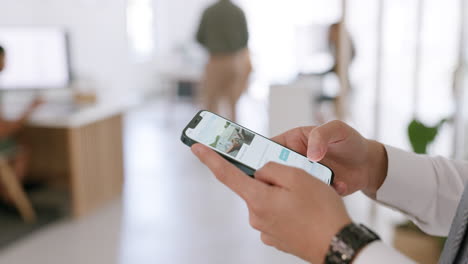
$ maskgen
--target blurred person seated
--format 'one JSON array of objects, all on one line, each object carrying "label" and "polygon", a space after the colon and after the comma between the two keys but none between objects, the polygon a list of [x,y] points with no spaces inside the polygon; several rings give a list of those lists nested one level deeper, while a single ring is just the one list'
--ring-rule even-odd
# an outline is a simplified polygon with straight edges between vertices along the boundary
[{"label": "blurred person seated", "polygon": [[202,16],[196,38],[199,43],[209,52],[210,56],[209,61],[206,65],[201,96],[206,109],[219,114],[219,105],[225,99],[229,106],[229,118],[234,121],[236,120],[236,105],[243,92],[247,90],[249,77],[252,69],[248,47],[249,32],[245,15],[241,8],[236,5],[229,0],[220,0],[205,10]]},{"label": "blurred person seated", "polygon": [[[15,173],[15,176],[21,181],[23,180],[27,172],[29,157],[29,152],[27,146],[18,140],[18,134],[26,122],[38,106],[42,105],[42,99],[36,97],[31,104],[27,108],[17,120],[13,121],[6,121],[0,111],[0,156],[8,161]],[[4,48],[0,46],[0,76],[6,65],[6,52]],[[0,196],[7,199],[3,189],[0,185]]]}]

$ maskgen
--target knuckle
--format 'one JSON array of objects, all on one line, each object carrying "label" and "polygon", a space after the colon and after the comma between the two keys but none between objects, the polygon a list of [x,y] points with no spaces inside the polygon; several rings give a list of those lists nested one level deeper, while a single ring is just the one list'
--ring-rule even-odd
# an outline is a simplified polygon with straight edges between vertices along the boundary
[{"label": "knuckle", "polygon": [[262,225],[260,220],[256,217],[254,215],[250,215],[249,222],[250,226],[255,229],[260,231],[261,230],[262,230],[263,225]]},{"label": "knuckle", "polygon": [[253,213],[258,217],[264,217],[266,214],[266,210],[262,203],[255,199],[254,200],[250,202],[250,207]]},{"label": "knuckle", "polygon": [[269,171],[273,169],[274,169],[274,168],[276,165],[277,164],[271,161],[267,163],[266,163],[262,169],[264,171]]},{"label": "knuckle", "polygon": [[270,246],[274,246],[274,243],[272,239],[268,236],[263,233],[261,235],[261,241],[266,245]]},{"label": "knuckle", "polygon": [[255,171],[254,176],[255,178],[260,179],[263,177],[264,177],[265,172],[264,171],[265,168],[263,168],[265,167],[261,168]]},{"label": "knuckle", "polygon": [[331,123],[329,124],[335,125],[340,127],[344,125],[344,122],[340,120],[334,120],[329,122]]},{"label": "knuckle", "polygon": [[259,214],[262,210],[260,205],[259,204],[256,200],[251,200],[249,204],[249,206],[254,214],[256,215],[260,215]]},{"label": "knuckle", "polygon": [[270,173],[274,172],[278,169],[279,168],[277,167],[281,165],[275,162],[271,161],[269,162],[263,166],[262,171],[265,173]]},{"label": "knuckle", "polygon": [[344,137],[347,133],[348,132],[350,127],[344,122],[340,120],[335,120],[330,122],[335,128],[336,126],[336,131],[338,131],[341,135],[341,137]]},{"label": "knuckle", "polygon": [[218,180],[225,182],[231,171],[229,169],[226,165],[226,164],[221,161],[217,161],[217,162],[212,163],[210,167],[211,170]]},{"label": "knuckle", "polygon": [[317,129],[312,130],[311,135],[312,138],[317,141],[320,142],[322,141],[324,137],[323,138],[323,133],[321,129],[319,128]]},{"label": "knuckle", "polygon": [[219,165],[215,165],[212,169],[213,173],[215,174],[216,178],[222,182],[226,182],[225,181],[227,177],[227,172]]},{"label": "knuckle", "polygon": [[248,196],[247,202],[248,200],[249,205],[254,204],[256,204],[255,205],[259,203],[258,199],[258,195],[259,191],[255,188],[251,188],[251,186],[244,188],[244,193],[247,198]]},{"label": "knuckle", "polygon": [[255,178],[260,179],[268,178],[269,175],[274,172],[277,164],[273,162],[269,162],[266,164],[261,168],[255,172]]}]

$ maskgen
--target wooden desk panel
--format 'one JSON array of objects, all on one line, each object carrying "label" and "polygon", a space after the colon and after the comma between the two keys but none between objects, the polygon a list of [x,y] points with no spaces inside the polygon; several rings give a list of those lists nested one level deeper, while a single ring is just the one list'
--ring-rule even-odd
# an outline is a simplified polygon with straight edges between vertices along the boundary
[{"label": "wooden desk panel", "polygon": [[69,128],[46,128],[29,126],[25,129],[23,136],[31,148],[32,157],[30,179],[44,181],[55,187],[66,189],[70,193],[72,214],[76,217],[82,216],[107,202],[121,195],[124,177],[123,164],[123,154],[122,115],[115,116],[82,126]]},{"label": "wooden desk panel", "polygon": [[100,206],[103,202],[111,200],[122,193],[123,179],[123,171],[122,116],[116,116],[101,122],[94,123],[90,125],[69,130],[68,138],[70,150],[71,182],[73,210],[74,215],[79,216]]},{"label": "wooden desk panel", "polygon": [[62,188],[68,188],[69,182],[70,163],[69,160],[69,149],[66,129],[48,128],[29,126],[22,131],[21,136],[22,140],[26,143],[31,154],[28,176],[27,180],[32,181],[46,182],[47,184]]}]

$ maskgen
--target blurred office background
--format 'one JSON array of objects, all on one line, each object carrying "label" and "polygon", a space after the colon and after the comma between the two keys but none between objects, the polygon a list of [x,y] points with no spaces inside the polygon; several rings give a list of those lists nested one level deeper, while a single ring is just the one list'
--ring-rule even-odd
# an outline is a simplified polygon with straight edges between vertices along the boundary
[{"label": "blurred office background", "polygon": [[[45,100],[30,119],[22,134],[31,150],[30,174],[21,186],[33,206],[35,218],[22,217],[11,202],[0,207],[0,263],[304,263],[299,259],[262,245],[259,234],[248,226],[247,211],[242,201],[214,179],[179,140],[182,129],[200,107],[197,97],[208,55],[194,40],[202,11],[215,0],[43,0],[3,0],[0,4],[0,44],[7,49],[7,67],[0,84],[3,116],[11,120],[38,94]],[[468,134],[466,108],[466,40],[468,25],[463,15],[468,9],[464,0],[269,0],[234,0],[247,14],[250,34],[249,46],[254,67],[248,89],[238,101],[238,123],[268,136],[273,136],[294,126],[316,124],[337,118],[335,108],[338,97],[345,114],[340,117],[367,137],[411,151],[408,128],[413,119],[428,129],[447,119],[428,149],[429,154],[461,159],[467,159],[465,139]],[[425,263],[435,263],[441,239],[426,237],[408,225],[403,215],[371,202],[361,194],[355,194],[345,199],[353,219],[371,226],[381,234],[386,243],[408,250],[404,252]],[[350,50],[345,44],[354,43],[355,56],[349,66],[349,85],[343,85],[342,77],[330,72],[334,59],[328,45],[329,27],[343,19],[350,37],[337,54],[350,62]]]}]

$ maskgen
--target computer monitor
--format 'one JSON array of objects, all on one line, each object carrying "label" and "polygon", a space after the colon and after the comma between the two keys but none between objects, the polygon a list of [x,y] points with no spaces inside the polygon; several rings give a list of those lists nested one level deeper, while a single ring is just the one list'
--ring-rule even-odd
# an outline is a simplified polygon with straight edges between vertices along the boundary
[{"label": "computer monitor", "polygon": [[67,34],[65,30],[60,28],[42,27],[0,27],[0,46],[4,47],[6,55],[6,66],[4,71],[0,72],[0,90],[18,90],[49,89],[64,88],[68,87],[71,79],[69,53],[69,46]]}]

